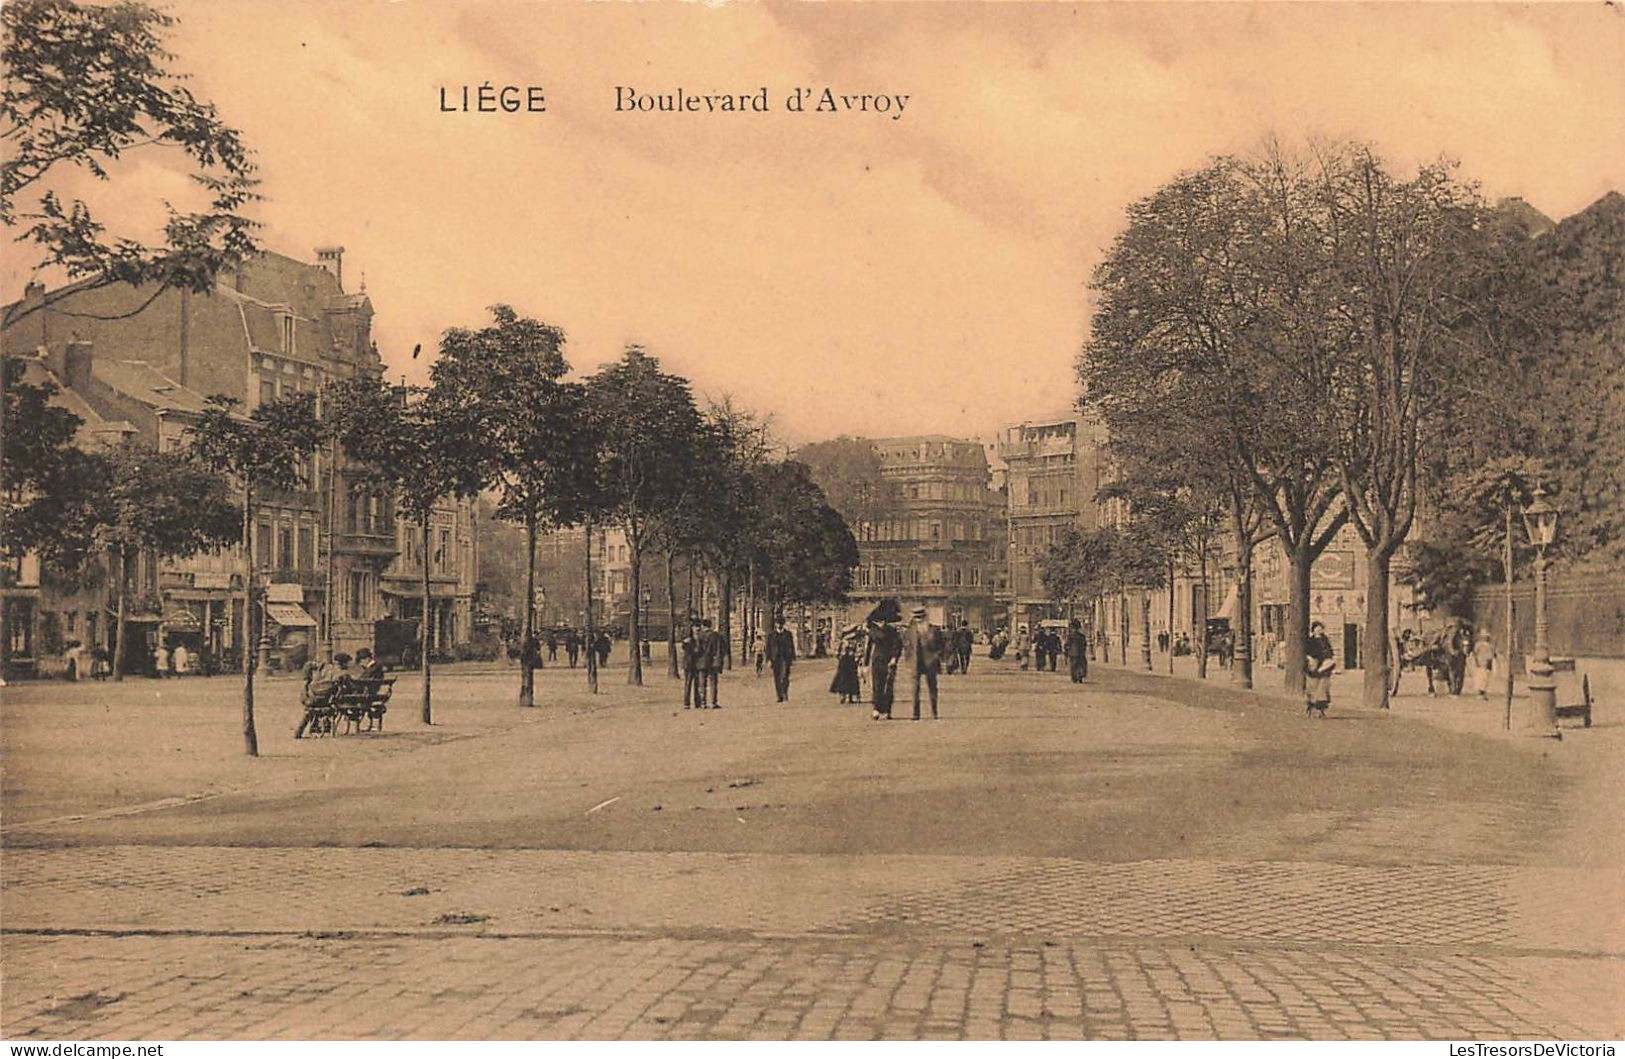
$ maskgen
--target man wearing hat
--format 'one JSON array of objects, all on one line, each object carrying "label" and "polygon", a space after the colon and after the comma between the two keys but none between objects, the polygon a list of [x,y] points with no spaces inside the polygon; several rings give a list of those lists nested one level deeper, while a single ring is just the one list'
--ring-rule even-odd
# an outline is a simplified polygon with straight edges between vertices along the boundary
[{"label": "man wearing hat", "polygon": [[720,634],[712,628],[712,619],[703,617],[698,620],[701,627],[696,638],[696,662],[699,672],[699,678],[695,691],[695,708],[705,708],[706,691],[709,691],[710,709],[720,708],[718,697],[719,676],[724,663],[725,647]]},{"label": "man wearing hat", "polygon": [[680,645],[684,682],[683,708],[688,709],[692,706],[703,707],[700,671],[698,665],[699,638],[700,628],[696,615],[690,612],[688,616],[688,630]]},{"label": "man wearing hat", "polygon": [[920,720],[921,682],[923,678],[929,690],[932,719],[938,718],[938,677],[945,648],[943,629],[928,622],[926,609],[922,606],[914,607],[911,622],[903,634],[902,643],[902,662],[910,668],[912,676],[913,700],[913,720]]},{"label": "man wearing hat", "polygon": [[791,668],[796,655],[794,637],[787,628],[782,614],[775,614],[774,619],[774,629],[767,638],[766,656],[772,668],[776,696],[779,703],[787,702],[789,692]]}]

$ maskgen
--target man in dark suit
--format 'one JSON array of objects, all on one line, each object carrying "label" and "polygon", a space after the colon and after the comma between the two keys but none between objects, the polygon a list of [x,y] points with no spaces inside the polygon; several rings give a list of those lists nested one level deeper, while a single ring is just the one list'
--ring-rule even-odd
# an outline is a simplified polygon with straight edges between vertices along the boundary
[{"label": "man in dark suit", "polygon": [[954,646],[958,656],[958,671],[962,674],[968,674],[974,643],[974,636],[967,622],[962,621],[955,634],[954,641]]},{"label": "man in dark suit", "polygon": [[792,663],[796,656],[794,636],[785,626],[783,615],[776,615],[774,619],[774,630],[769,633],[765,650],[767,659],[772,669],[775,691],[778,703],[782,703],[788,700]]},{"label": "man in dark suit", "polygon": [[702,617],[699,621],[701,627],[696,637],[696,662],[699,672],[695,703],[696,708],[704,708],[708,691],[711,709],[720,709],[718,698],[719,678],[724,663],[726,647],[719,632],[713,629],[711,619]]},{"label": "man in dark suit", "polygon": [[913,612],[913,620],[903,633],[901,663],[910,669],[912,677],[913,699],[913,719],[917,721],[920,717],[922,678],[928,687],[932,719],[938,718],[938,678],[945,649],[945,640],[942,628],[928,622],[925,607],[916,607]]},{"label": "man in dark suit", "polygon": [[703,708],[700,671],[698,665],[699,639],[699,626],[695,616],[691,613],[688,618],[689,623],[687,631],[680,645],[681,658],[684,682],[683,708],[688,709],[694,707]]},{"label": "man in dark suit", "polygon": [[1073,619],[1070,623],[1065,644],[1065,652],[1069,662],[1069,671],[1072,682],[1080,683],[1087,677],[1088,667],[1087,651],[1088,647],[1086,638],[1077,619]]}]

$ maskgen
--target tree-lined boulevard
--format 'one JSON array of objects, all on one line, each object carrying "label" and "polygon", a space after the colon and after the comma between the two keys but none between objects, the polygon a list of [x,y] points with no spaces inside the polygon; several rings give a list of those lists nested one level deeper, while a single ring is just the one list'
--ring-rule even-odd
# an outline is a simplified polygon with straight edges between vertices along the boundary
[{"label": "tree-lined boulevard", "polygon": [[[1345,710],[1341,723],[1306,722],[1290,701],[1097,666],[1086,686],[979,657],[971,675],[944,679],[943,721],[878,725],[823,692],[831,667],[808,663],[781,707],[766,675],[726,674],[721,713],[684,714],[674,682],[655,673],[643,689],[610,679],[595,696],[567,669],[536,673],[540,710],[512,709],[512,672],[442,671],[435,686],[444,718],[431,729],[406,723],[371,738],[267,744],[252,776],[230,765],[229,679],[24,687],[4,704],[7,1037],[592,1037],[1134,1037],[1605,1037],[1618,1035],[1620,833],[1616,730],[1563,759],[1496,736],[1496,711],[1401,695],[1391,716]],[[293,681],[261,683],[260,716],[279,730],[297,717]],[[347,981],[349,1003],[322,1001]]]}]

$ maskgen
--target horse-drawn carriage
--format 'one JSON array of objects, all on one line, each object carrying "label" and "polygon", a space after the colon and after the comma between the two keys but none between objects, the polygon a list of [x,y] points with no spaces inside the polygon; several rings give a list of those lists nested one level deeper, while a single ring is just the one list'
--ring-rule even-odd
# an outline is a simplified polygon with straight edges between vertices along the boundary
[{"label": "horse-drawn carriage", "polygon": [[1425,622],[1420,627],[1403,629],[1395,637],[1393,648],[1393,694],[1398,694],[1404,674],[1410,671],[1420,671],[1426,676],[1429,696],[1437,695],[1437,682],[1443,681],[1449,694],[1460,695],[1465,681],[1467,661],[1473,649],[1472,629],[1460,618]]}]

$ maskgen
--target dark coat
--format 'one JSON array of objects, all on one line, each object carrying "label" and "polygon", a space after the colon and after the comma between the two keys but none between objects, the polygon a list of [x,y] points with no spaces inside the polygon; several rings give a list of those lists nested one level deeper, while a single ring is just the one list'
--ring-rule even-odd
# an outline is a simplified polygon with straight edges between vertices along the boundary
[{"label": "dark coat", "polygon": [[945,637],[942,629],[936,625],[924,622],[916,622],[910,624],[904,631],[902,639],[901,665],[909,666],[922,673],[934,673],[940,671],[945,647]]},{"label": "dark coat", "polygon": [[793,634],[787,630],[773,630],[768,635],[765,650],[765,655],[769,662],[790,662],[796,658],[795,642]]}]

